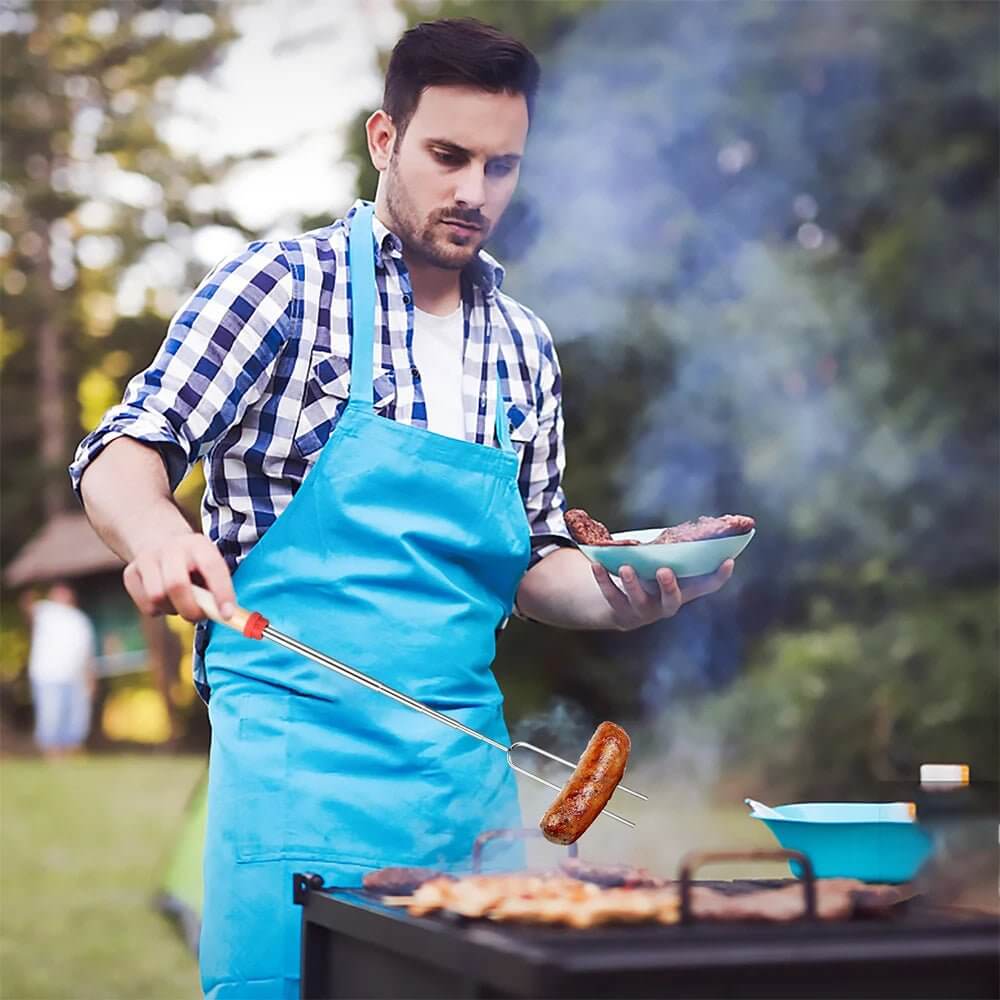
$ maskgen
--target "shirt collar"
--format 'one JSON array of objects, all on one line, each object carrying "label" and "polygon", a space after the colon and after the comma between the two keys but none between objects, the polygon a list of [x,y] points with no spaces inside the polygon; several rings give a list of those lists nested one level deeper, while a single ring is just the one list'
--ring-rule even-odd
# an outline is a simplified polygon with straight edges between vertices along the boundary
[{"label": "shirt collar", "polygon": [[[490,297],[501,287],[505,273],[501,264],[484,250],[480,250],[477,256],[463,269],[475,285],[479,287],[486,297]],[[373,214],[372,226],[375,239],[375,264],[377,268],[384,267],[384,257],[402,259],[402,241],[393,233]],[[352,219],[357,210],[366,203],[359,198],[346,215],[348,221]]]}]

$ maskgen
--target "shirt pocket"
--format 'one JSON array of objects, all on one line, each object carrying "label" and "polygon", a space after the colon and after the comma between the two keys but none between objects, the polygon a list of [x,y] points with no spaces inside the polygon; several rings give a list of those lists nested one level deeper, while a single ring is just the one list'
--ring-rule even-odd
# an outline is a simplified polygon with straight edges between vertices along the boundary
[{"label": "shirt pocket", "polygon": [[[294,450],[302,457],[312,456],[324,447],[345,409],[350,395],[351,369],[350,358],[314,349],[294,436]],[[375,377],[373,383],[375,411],[387,416],[393,415],[395,395],[395,377],[392,371],[382,370]]]}]

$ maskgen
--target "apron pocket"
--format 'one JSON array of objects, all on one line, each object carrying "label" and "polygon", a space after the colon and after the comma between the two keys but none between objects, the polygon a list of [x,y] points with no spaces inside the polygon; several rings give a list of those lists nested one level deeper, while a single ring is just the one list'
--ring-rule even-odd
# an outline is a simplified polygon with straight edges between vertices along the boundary
[{"label": "apron pocket", "polygon": [[333,863],[325,856],[297,858],[240,865],[227,876],[225,886],[214,886],[216,891],[207,894],[200,959],[202,986],[208,1000],[292,1000],[298,998],[301,928],[301,909],[293,903],[293,873],[319,873],[327,887],[357,887],[372,867]]},{"label": "apron pocket", "polygon": [[288,780],[290,703],[293,696],[245,694],[239,697],[235,765],[235,780],[231,786],[228,805],[234,812],[224,823],[235,828],[236,857],[239,862],[274,860],[283,857],[289,826],[287,791]]}]

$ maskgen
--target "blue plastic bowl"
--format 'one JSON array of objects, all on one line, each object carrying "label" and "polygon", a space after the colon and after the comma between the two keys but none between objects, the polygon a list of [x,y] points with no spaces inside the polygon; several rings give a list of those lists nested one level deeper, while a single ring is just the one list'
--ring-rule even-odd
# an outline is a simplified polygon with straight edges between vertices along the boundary
[{"label": "blue plastic bowl", "polygon": [[651,543],[664,529],[654,528],[613,533],[614,540],[635,539],[644,544],[637,546],[613,546],[579,545],[580,550],[592,561],[604,566],[610,573],[618,575],[623,565],[631,565],[640,579],[655,581],[657,570],[664,567],[672,569],[678,579],[714,573],[726,559],[737,557],[754,537],[755,529],[741,535],[687,542]]},{"label": "blue plastic bowl", "polygon": [[[751,817],[765,823],[782,847],[797,850],[808,856],[818,878],[847,877],[875,883],[901,883],[911,881],[933,852],[931,837],[909,816],[905,803],[801,803],[772,807],[784,817],[776,820],[751,812]],[[801,878],[800,865],[790,861],[791,873]]]}]

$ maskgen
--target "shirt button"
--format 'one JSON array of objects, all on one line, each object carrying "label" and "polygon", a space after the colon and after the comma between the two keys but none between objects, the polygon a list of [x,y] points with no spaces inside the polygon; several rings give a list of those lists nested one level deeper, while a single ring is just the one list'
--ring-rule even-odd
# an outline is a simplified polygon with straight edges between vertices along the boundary
[{"label": "shirt button", "polygon": [[412,296],[408,293],[404,293],[403,298],[403,302],[407,305],[411,304],[412,300]]},{"label": "shirt button", "polygon": [[415,366],[411,366],[410,371],[414,381],[419,381],[420,377],[420,373],[418,368],[414,365]]}]

